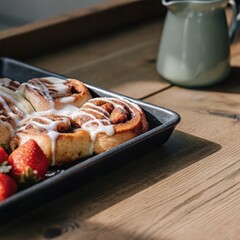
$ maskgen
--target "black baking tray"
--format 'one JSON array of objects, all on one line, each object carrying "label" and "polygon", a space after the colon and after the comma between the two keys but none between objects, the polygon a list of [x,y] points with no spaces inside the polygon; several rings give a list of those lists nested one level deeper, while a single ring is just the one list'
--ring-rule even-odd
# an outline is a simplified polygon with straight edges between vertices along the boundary
[{"label": "black baking tray", "polygon": [[[95,178],[103,173],[111,171],[115,168],[140,156],[148,149],[164,144],[171,135],[174,129],[180,120],[180,116],[176,113],[170,110],[157,106],[146,103],[142,101],[131,98],[115,93],[87,84],[86,85],[94,96],[119,97],[124,97],[137,104],[145,111],[150,128],[147,132],[116,147],[104,153],[94,156],[60,167],[51,169],[48,175],[49,177],[43,181],[22,190],[10,197],[0,204],[0,224],[4,223],[8,220],[21,215],[26,212],[31,210],[48,202],[71,190],[75,189],[80,185],[91,179]],[[67,77],[54,73],[8,58],[0,58],[0,77],[7,77],[23,83],[29,79],[37,77],[54,76],[65,79]]]}]

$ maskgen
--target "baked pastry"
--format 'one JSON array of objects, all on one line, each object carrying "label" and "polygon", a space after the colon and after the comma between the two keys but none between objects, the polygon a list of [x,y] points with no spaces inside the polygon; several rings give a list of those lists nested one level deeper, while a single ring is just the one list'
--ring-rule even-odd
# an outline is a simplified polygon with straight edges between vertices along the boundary
[{"label": "baked pastry", "polygon": [[7,88],[14,91],[20,86],[20,82],[13,80],[9,78],[0,78],[0,86]]},{"label": "baked pastry", "polygon": [[21,90],[19,90],[23,95],[32,105],[36,111],[43,111],[51,109],[59,109],[63,108],[67,105],[73,105],[77,107],[80,107],[87,101],[91,98],[91,94],[83,83],[78,80],[73,79],[69,79],[65,80],[59,78],[53,77],[46,77],[42,78],[35,78],[30,80],[25,84],[22,85]]},{"label": "baked pastry", "polygon": [[72,114],[71,117],[75,122],[75,124],[83,130],[87,131],[90,135],[93,143],[93,151],[96,155],[119,145],[147,131],[148,129],[148,123],[145,115],[142,109],[137,105],[125,99],[111,98],[100,97],[91,99],[86,103],[77,111]]},{"label": "baked pastry", "polygon": [[17,130],[15,136],[11,140],[11,149],[13,150],[19,146],[23,144],[30,139],[34,139],[42,149],[49,161],[51,165],[60,165],[64,163],[73,161],[81,158],[86,157],[92,154],[91,150],[91,140],[88,132],[78,129],[73,126],[72,121],[69,117],[65,116],[60,116],[52,114],[50,115],[38,115],[36,112],[35,117],[33,116],[27,119],[21,124]]},{"label": "baked pastry", "polygon": [[0,144],[3,144],[8,145],[11,137],[14,135],[14,130],[18,125],[22,119],[26,118],[29,115],[34,111],[32,107],[29,102],[13,91],[6,88],[0,86]]},{"label": "baked pastry", "polygon": [[80,81],[73,79],[64,80],[56,77],[32,78],[27,83],[23,83],[20,87],[9,79],[2,79],[0,89],[0,143],[10,145],[12,151],[30,139],[34,139],[41,148],[47,157],[51,165],[59,165],[106,151],[123,143],[147,131],[149,126],[142,108],[132,102],[122,98],[106,98],[104,97],[92,98],[90,93],[86,86]]},{"label": "baked pastry", "polygon": [[147,131],[148,125],[144,112],[139,106],[125,99],[109,98],[92,98],[81,107],[68,116],[62,116],[54,114],[46,115],[42,115],[42,113],[35,113],[20,124],[15,135],[12,139],[10,144],[12,150],[23,144],[30,139],[34,139],[42,149],[47,157],[51,165],[59,165],[89,156],[101,153],[121,144]]}]

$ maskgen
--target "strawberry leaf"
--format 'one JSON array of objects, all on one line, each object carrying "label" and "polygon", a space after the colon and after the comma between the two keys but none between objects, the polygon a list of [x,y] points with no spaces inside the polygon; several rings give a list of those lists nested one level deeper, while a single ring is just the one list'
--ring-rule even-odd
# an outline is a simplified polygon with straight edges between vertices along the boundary
[{"label": "strawberry leaf", "polygon": [[32,169],[31,167],[27,167],[25,172],[20,175],[20,179],[19,182],[22,183],[29,184],[33,184],[39,181],[37,174],[37,171]]}]

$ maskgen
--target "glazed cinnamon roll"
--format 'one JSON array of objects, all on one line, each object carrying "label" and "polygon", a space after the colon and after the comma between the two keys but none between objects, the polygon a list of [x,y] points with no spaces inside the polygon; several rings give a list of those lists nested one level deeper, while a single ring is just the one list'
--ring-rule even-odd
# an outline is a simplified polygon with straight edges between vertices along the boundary
[{"label": "glazed cinnamon roll", "polygon": [[20,82],[13,80],[9,78],[0,78],[0,86],[7,88],[14,91],[17,90],[20,85]]},{"label": "glazed cinnamon roll", "polygon": [[23,84],[23,88],[21,91],[26,99],[31,103],[36,111],[43,111],[51,109],[60,109],[68,105],[73,105],[77,107],[80,107],[92,97],[90,93],[83,83],[79,81],[74,79],[70,79],[64,80],[59,78],[53,77],[45,77],[43,78],[35,78],[30,80],[25,84]]},{"label": "glazed cinnamon roll", "polygon": [[19,125],[20,121],[33,112],[33,109],[31,105],[23,98],[19,95],[13,91],[6,88],[0,86],[0,144],[3,144],[8,145],[11,137],[14,135],[14,129]]},{"label": "glazed cinnamon roll", "polygon": [[38,115],[36,112],[35,117],[33,116],[27,119],[21,124],[17,130],[15,135],[12,139],[10,145],[12,150],[23,144],[30,139],[34,139],[42,149],[49,161],[51,165],[60,165],[64,163],[69,162],[88,156],[92,154],[90,151],[91,147],[91,142],[89,134],[87,132],[80,129],[76,129],[72,123],[72,121],[69,117],[65,116],[60,116],[52,114],[50,115]]},{"label": "glazed cinnamon roll", "polygon": [[142,109],[137,105],[125,99],[110,98],[106,98],[95,98],[91,99],[81,107],[78,111],[74,112],[71,116],[75,123],[77,125],[90,134],[91,139],[93,143],[94,153],[97,154],[101,153],[121,144],[145,132],[148,130],[148,123],[145,115]]}]

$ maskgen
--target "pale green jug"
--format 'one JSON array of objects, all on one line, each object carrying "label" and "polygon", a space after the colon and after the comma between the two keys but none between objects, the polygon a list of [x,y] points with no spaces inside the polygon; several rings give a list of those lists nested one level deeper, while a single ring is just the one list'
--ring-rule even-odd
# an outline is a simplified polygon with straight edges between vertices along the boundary
[{"label": "pale green jug", "polygon": [[[230,56],[230,43],[234,38],[238,29],[238,7],[236,1],[218,0],[177,0],[173,1],[169,0],[163,0],[162,3],[169,8],[166,16],[157,59],[157,70],[160,75],[167,80],[177,85],[188,87],[195,87],[208,86],[218,82],[226,78],[230,71],[229,54]],[[228,27],[225,14],[225,9],[228,3],[232,5],[233,13],[232,22],[230,27]]]}]

